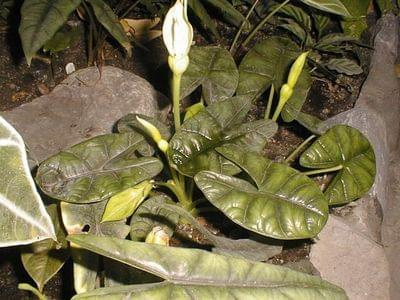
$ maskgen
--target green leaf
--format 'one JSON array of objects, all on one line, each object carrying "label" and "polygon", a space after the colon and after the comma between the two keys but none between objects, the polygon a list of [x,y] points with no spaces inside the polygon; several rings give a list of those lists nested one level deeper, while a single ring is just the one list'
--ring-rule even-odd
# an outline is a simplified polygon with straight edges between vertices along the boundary
[{"label": "green leaf", "polygon": [[330,22],[330,18],[325,14],[321,12],[317,11],[313,11],[311,15],[312,15],[314,22],[314,24],[318,33],[318,37],[322,37]]},{"label": "green leaf", "polygon": [[115,195],[108,201],[102,218],[102,222],[114,221],[118,221],[130,217],[134,212],[137,208],[144,200],[148,195],[153,187],[153,183],[149,181],[144,181],[139,184]]},{"label": "green leaf", "polygon": [[303,45],[306,42],[307,38],[307,34],[303,28],[297,23],[291,20],[290,20],[291,22],[284,24],[279,25],[278,27],[282,28],[287,30],[296,36]]},{"label": "green leaf", "polygon": [[279,299],[347,299],[344,291],[340,288],[325,281],[318,277],[308,275],[278,266],[222,256],[202,250],[170,247],[104,237],[97,237],[89,235],[68,236],[69,240],[87,249],[164,278],[165,282],[145,285],[135,285],[112,288],[99,289],[89,293],[76,296],[72,299],[125,299],[129,298],[140,299]]},{"label": "green leaf", "polygon": [[[65,202],[61,202],[61,209],[63,222],[68,234],[76,234],[86,232],[100,236],[115,236],[121,238],[125,238],[129,232],[129,226],[125,225],[125,220],[114,222],[109,222],[101,223],[102,216],[104,212],[106,201],[89,204],[73,204]],[[74,286],[77,293],[81,293],[93,290],[96,286],[96,281],[99,264],[99,257],[93,253],[75,246],[71,244],[71,251],[73,260]]]},{"label": "green leaf", "polygon": [[130,133],[110,134],[96,137],[65,150],[43,162],[37,172],[36,180],[43,192],[53,198],[74,203],[90,203],[104,200],[145,180],[150,179],[162,171],[162,163],[158,159],[150,157],[138,157],[137,153],[148,154],[148,145],[143,136],[134,132]]},{"label": "green leaf", "polygon": [[331,58],[333,59],[329,59],[329,60],[325,65],[328,69],[333,70],[339,73],[342,73],[350,76],[353,75],[357,75],[363,73],[363,70],[359,64],[353,60],[345,58]]},{"label": "green leaf", "polygon": [[133,215],[130,222],[131,227],[130,232],[130,236],[132,240],[137,241],[144,241],[147,235],[153,228],[157,226],[161,226],[171,237],[175,227],[179,220],[179,216],[176,212],[172,212],[164,208],[164,204],[174,204],[174,202],[168,197],[164,195],[159,195],[151,198],[145,201],[136,211]]},{"label": "green leaf", "polygon": [[[278,11],[279,14],[283,14],[292,18],[299,24],[301,25],[304,30],[311,31],[312,27],[311,18],[304,10],[299,7],[289,4],[288,4],[284,6]],[[270,9],[270,11],[274,10],[278,5],[273,5]]]},{"label": "green leaf", "polygon": [[239,144],[246,149],[250,149],[253,151],[262,151],[268,139],[274,135],[277,129],[277,124],[269,120],[262,120],[241,124],[250,108],[250,100],[246,97],[236,97],[212,104],[205,109],[183,123],[180,131],[174,135],[170,142],[169,159],[178,170],[185,175],[193,177],[197,173],[202,170],[212,170],[223,173],[230,174],[235,174],[240,170],[233,164],[219,155],[214,149],[226,143],[232,143]]},{"label": "green leaf", "polygon": [[56,240],[55,230],[50,217],[48,214],[38,193],[29,169],[25,145],[23,139],[19,134],[5,119],[0,116],[0,178],[1,176],[0,185],[0,247],[5,247],[28,244],[50,238]]},{"label": "green leaf", "polygon": [[202,96],[206,103],[209,104],[226,99],[233,96],[238,84],[239,74],[235,63],[229,51],[220,47],[209,46],[205,47],[192,47],[189,54],[190,60],[189,67],[182,77],[181,88],[181,99],[189,95],[197,88],[201,85],[202,87]]},{"label": "green leaf", "polygon": [[47,210],[54,224],[58,241],[62,242],[61,245],[50,239],[44,240],[33,244],[23,250],[21,254],[21,260],[26,271],[35,282],[40,292],[42,292],[44,286],[61,268],[69,257],[69,253],[67,249],[68,246],[66,242],[64,230],[60,222],[58,215],[57,205],[53,204],[47,207]]},{"label": "green leaf", "polygon": [[217,149],[225,157],[241,167],[253,180],[257,187],[247,181],[233,177],[208,171],[199,172],[195,177],[195,182],[208,200],[234,222],[247,229],[262,235],[279,239],[300,239],[314,237],[319,233],[327,221],[328,213],[327,201],[317,185],[309,178],[296,170],[284,164],[275,163],[260,155],[245,151],[241,148],[230,145],[230,147],[221,147]]},{"label": "green leaf", "polygon": [[223,254],[229,256],[243,258],[255,261],[265,261],[274,256],[282,252],[282,248],[281,244],[275,240],[268,240],[259,236],[253,239],[241,239],[235,240],[220,236],[216,236],[208,230],[195,218],[186,209],[174,204],[157,204],[164,209],[180,215],[183,219],[191,224],[191,226],[199,232],[214,246],[212,250],[214,253]]},{"label": "green leaf", "polygon": [[95,15],[97,19],[118,42],[122,46],[124,47],[128,54],[128,56],[131,56],[132,48],[130,41],[123,28],[119,21],[118,17],[113,11],[106,3],[101,0],[87,0],[92,7]]},{"label": "green leaf", "polygon": [[331,205],[348,203],[361,197],[370,189],[374,182],[376,170],[375,157],[373,149],[367,138],[362,135],[357,129],[344,125],[337,125],[328,130],[325,134],[318,138],[300,157],[300,164],[305,167],[318,169],[329,168],[342,165],[343,169],[338,172],[325,192],[326,197]]},{"label": "green leaf", "polygon": [[282,111],[281,116],[285,122],[291,122],[297,118],[305,101],[306,101],[312,83],[312,79],[310,74],[308,68],[304,68],[294,89],[293,95],[291,97],[286,103]]},{"label": "green leaf", "polygon": [[219,39],[220,37],[219,33],[217,29],[216,25],[212,19],[207,12],[207,11],[200,1],[196,0],[188,0],[188,5],[189,7],[194,13],[198,18],[200,20],[201,24],[205,30],[209,30],[215,37]]},{"label": "green leaf", "polygon": [[69,16],[80,4],[82,0],[25,0],[21,8],[21,19],[19,31],[23,48],[28,65],[30,65],[32,58],[41,47],[54,36],[54,35],[67,20]]},{"label": "green leaf", "polygon": [[204,104],[201,102],[197,102],[199,103],[196,103],[187,108],[186,111],[184,118],[184,121],[192,117],[201,111],[205,108]]},{"label": "green leaf", "polygon": [[[344,16],[350,16],[350,14],[346,7],[343,4],[341,0],[299,0],[302,2],[306,4],[319,10],[339,15]],[[350,0],[348,1],[352,1],[354,0]]]},{"label": "green leaf", "polygon": [[203,1],[212,6],[216,8],[221,13],[224,20],[233,25],[237,27],[241,26],[242,22],[246,22],[246,20],[244,16],[237,10],[226,0],[203,0]]},{"label": "green leaf", "polygon": [[288,72],[295,59],[300,55],[301,51],[299,47],[292,41],[290,39],[278,37],[271,37],[258,43],[245,55],[239,67],[239,82],[237,90],[237,95],[248,95],[253,99],[257,98],[273,84],[278,90],[284,82],[286,82]]},{"label": "green leaf", "polygon": [[326,35],[321,38],[315,46],[314,48],[319,50],[323,50],[327,47],[331,46],[333,44],[341,44],[347,42],[355,42],[359,41],[355,38],[351,36],[349,36],[343,33],[332,33]]},{"label": "green leaf", "polygon": [[367,12],[369,7],[371,3],[371,0],[360,0],[356,1],[350,0],[341,0],[343,4],[349,12],[351,16],[344,18],[341,22],[342,27],[345,34],[352,36],[355,38],[360,39],[362,32],[368,27],[366,19]]},{"label": "green leaf", "polygon": [[48,41],[43,45],[43,51],[49,51],[52,53],[54,53],[62,51],[74,45],[77,41],[81,35],[82,33],[83,28],[78,27],[74,27],[67,31],[61,30],[60,30]]}]

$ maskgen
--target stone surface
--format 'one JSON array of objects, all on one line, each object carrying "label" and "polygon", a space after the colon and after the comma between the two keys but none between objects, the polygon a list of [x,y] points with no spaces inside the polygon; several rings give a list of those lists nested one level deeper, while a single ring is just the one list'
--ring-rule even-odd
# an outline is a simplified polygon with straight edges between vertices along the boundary
[{"label": "stone surface", "polygon": [[169,107],[167,98],[159,93],[144,79],[127,71],[112,67],[103,67],[101,77],[96,66],[80,70],[72,74],[55,88],[50,94],[42,96],[13,110],[0,113],[9,122],[21,133],[30,151],[31,156],[39,162],[67,147],[91,137],[111,132],[116,121],[126,114],[134,112],[156,117],[165,118]]},{"label": "stone surface", "polygon": [[389,292],[390,278],[389,269],[389,265],[385,255],[385,251],[382,246],[346,224],[339,218],[335,216],[331,216],[323,230],[318,236],[319,239],[313,247],[310,256],[311,263],[319,270],[322,278],[340,286],[344,289],[351,300],[367,300],[378,299],[385,300],[390,299]]},{"label": "stone surface", "polygon": [[[326,226],[320,234],[316,244],[312,246],[310,255],[311,261],[320,272],[323,278],[344,287],[350,299],[400,299],[400,162],[400,146],[398,142],[400,135],[400,94],[399,82],[395,72],[395,66],[398,58],[399,40],[399,18],[389,13],[378,22],[374,45],[374,52],[371,62],[370,74],[364,84],[354,109],[340,114],[323,123],[321,129],[325,129],[337,124],[346,124],[357,128],[367,136],[374,148],[377,164],[377,174],[375,182],[370,194],[346,207],[339,209],[339,216],[331,216]],[[376,201],[380,203],[381,209]]]}]

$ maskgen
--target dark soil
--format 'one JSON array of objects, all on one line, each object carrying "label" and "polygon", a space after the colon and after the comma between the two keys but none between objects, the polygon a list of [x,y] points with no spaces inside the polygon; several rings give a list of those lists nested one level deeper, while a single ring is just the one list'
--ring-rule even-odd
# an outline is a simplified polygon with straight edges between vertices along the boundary
[{"label": "dark soil", "polygon": [[[52,60],[53,64],[49,64],[49,58],[44,55],[45,59],[34,59],[30,68],[24,60],[17,31],[17,14],[11,17],[11,25],[0,21],[0,111],[8,110],[30,101],[41,95],[49,93],[56,85],[66,78],[65,65],[72,61],[77,69],[87,67],[87,54],[84,36],[71,48],[59,53],[55,53]],[[161,92],[168,93],[166,59],[166,54],[160,38],[146,45],[149,51],[142,50],[136,47],[131,58],[126,57],[120,48],[107,42],[105,43],[103,64],[119,67],[130,71],[147,79]],[[341,76],[337,82],[326,79],[315,80],[308,99],[302,110],[321,119],[325,119],[352,108],[357,98],[362,83],[366,75],[351,77]],[[23,268],[19,256],[18,247],[9,249],[0,249],[0,299],[14,298],[21,299],[33,299],[30,293],[18,290],[17,285],[22,282],[34,284]],[[289,123],[282,126],[269,144],[265,152],[266,156],[277,161],[281,161],[291,153],[310,134],[296,123]],[[71,263],[67,263],[62,272],[54,277],[46,286],[44,292],[50,299],[67,299],[72,293],[73,282],[68,282],[65,278],[72,278]],[[281,265],[291,262],[296,262],[308,257],[311,242],[307,240],[298,241],[285,243],[283,252],[268,262]],[[201,222],[216,234],[223,234],[229,236],[242,237],[243,232],[236,233],[230,220],[225,220],[219,217],[201,218]],[[213,44],[229,47],[236,32],[234,28],[219,23],[219,29],[222,38]],[[206,243],[203,237],[189,226],[182,226],[181,229],[196,242],[202,244]],[[255,105],[252,111],[252,116],[262,116],[265,106],[264,102]],[[198,33],[195,38],[195,44],[200,46],[211,43]],[[267,27],[266,31],[261,31],[257,34],[254,42],[270,34],[272,30]],[[245,52],[244,49],[239,48],[237,55],[238,62]],[[215,226],[209,225],[216,219],[221,222]],[[320,178],[322,184],[325,179]]]}]

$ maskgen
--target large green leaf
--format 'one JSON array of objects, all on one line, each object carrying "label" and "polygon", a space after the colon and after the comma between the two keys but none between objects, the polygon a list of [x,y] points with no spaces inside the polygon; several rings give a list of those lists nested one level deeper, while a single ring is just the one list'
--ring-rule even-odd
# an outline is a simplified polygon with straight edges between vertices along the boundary
[{"label": "large green leaf", "polygon": [[21,254],[21,258],[24,268],[35,282],[40,292],[42,292],[44,286],[61,268],[69,257],[69,253],[67,249],[67,243],[65,239],[65,235],[64,230],[58,216],[58,209],[56,204],[52,204],[46,208],[53,222],[57,236],[57,240],[61,242],[61,245],[50,239],[45,240],[35,243],[24,249]]},{"label": "large green leaf", "polygon": [[343,28],[344,33],[358,39],[360,38],[363,31],[368,28],[366,17],[368,9],[371,3],[371,0],[356,0],[358,1],[350,0],[340,0],[349,12],[351,16],[348,17],[341,21],[341,24]]},{"label": "large green leaf", "polygon": [[150,233],[153,228],[157,226],[161,226],[171,237],[175,227],[179,220],[179,215],[175,212],[168,210],[163,208],[165,204],[173,204],[174,202],[168,197],[164,195],[157,195],[147,200],[136,210],[131,219],[130,224],[131,225],[130,234],[131,239],[135,241],[145,241],[146,236]]},{"label": "large green leaf", "polygon": [[36,180],[45,194],[54,198],[73,203],[89,203],[103,200],[156,175],[162,170],[162,164],[158,159],[150,157],[138,157],[136,153],[147,154],[149,150],[148,145],[143,136],[135,132],[119,134],[111,134],[96,137],[65,150],[43,162],[38,169]]},{"label": "large green leaf", "polygon": [[187,71],[183,74],[181,86],[181,99],[192,93],[198,86],[202,85],[202,96],[206,103],[208,104],[229,98],[233,95],[238,84],[239,74],[235,63],[229,51],[220,47],[209,46],[205,47],[192,47],[189,55],[190,59],[190,63]]},{"label": "large green leaf", "polygon": [[90,235],[69,236],[68,239],[82,247],[161,277],[166,280],[161,283],[99,289],[92,292],[76,296],[73,299],[182,299],[308,299],[348,299],[342,289],[319,278],[301,273],[282,267],[214,254],[203,250],[169,247],[105,237],[98,237]]},{"label": "large green leaf", "polygon": [[269,120],[260,120],[249,123],[241,124],[250,108],[250,100],[246,97],[234,97],[226,100],[214,103],[183,123],[180,131],[174,135],[170,142],[169,157],[174,166],[182,173],[188,176],[193,176],[201,170],[213,170],[221,173],[234,174],[239,171],[237,167],[216,152],[214,148],[229,142],[239,144],[243,147],[255,151],[261,151],[264,147],[268,138],[275,134],[277,127],[276,123]]},{"label": "large green leaf", "polygon": [[[100,236],[113,236],[121,238],[125,238],[129,232],[129,226],[125,225],[125,220],[114,222],[110,222],[100,223],[106,206],[106,201],[87,204],[75,204],[64,202],[61,203],[61,209],[63,222],[68,234],[76,234],[86,232]],[[93,290],[96,286],[96,281],[99,264],[99,257],[95,254],[87,250],[78,248],[72,245],[71,251],[74,264],[73,263],[74,281],[74,287],[77,293],[81,293]]]},{"label": "large green leaf", "polygon": [[[310,6],[323,11],[344,16],[350,16],[350,14],[346,7],[343,4],[341,0],[299,0],[302,2]],[[350,1],[358,2],[359,1],[349,0]]]},{"label": "large green leaf", "polygon": [[36,189],[35,184],[32,178],[28,164],[27,156],[24,142],[22,138],[12,126],[0,116],[0,212],[0,247],[4,247],[28,244],[50,238],[56,240],[56,234],[51,220]]},{"label": "large green leaf", "polygon": [[284,82],[286,82],[288,72],[291,65],[301,52],[299,47],[290,39],[278,37],[271,37],[258,43],[249,51],[243,59],[239,67],[239,82],[237,90],[237,95],[248,95],[253,99],[259,96],[273,84],[278,90]]},{"label": "large green leaf", "polygon": [[328,69],[336,71],[336,72],[345,74],[350,76],[352,75],[356,75],[360,74],[364,71],[363,70],[359,64],[355,61],[350,59],[344,58],[331,58],[325,65]]},{"label": "large green leaf", "polygon": [[19,31],[24,52],[28,64],[30,64],[32,58],[36,53],[46,42],[50,40],[59,29],[67,20],[69,15],[78,7],[82,0],[25,0],[21,9],[21,19]]},{"label": "large green leaf", "polygon": [[95,15],[97,19],[107,30],[125,49],[130,57],[131,56],[132,46],[129,39],[120,23],[117,15],[113,11],[106,3],[101,0],[87,0],[92,7]]},{"label": "large green leaf", "polygon": [[305,167],[319,169],[336,167],[342,165],[343,167],[336,175],[325,192],[326,197],[330,205],[347,203],[361,197],[370,189],[374,182],[376,170],[375,159],[375,155],[372,147],[367,138],[362,135],[357,129],[344,125],[337,125],[328,130],[325,134],[318,138],[300,157],[300,164]]},{"label": "large green leaf", "polygon": [[234,222],[250,230],[265,236],[280,239],[298,239],[314,237],[319,233],[327,221],[328,213],[328,207],[326,199],[316,184],[306,176],[294,169],[284,164],[275,163],[259,155],[246,151],[239,147],[230,145],[216,149],[225,157],[240,166],[253,180],[257,187],[245,180],[209,171],[200,172],[195,177],[196,184],[204,194],[208,200]]}]

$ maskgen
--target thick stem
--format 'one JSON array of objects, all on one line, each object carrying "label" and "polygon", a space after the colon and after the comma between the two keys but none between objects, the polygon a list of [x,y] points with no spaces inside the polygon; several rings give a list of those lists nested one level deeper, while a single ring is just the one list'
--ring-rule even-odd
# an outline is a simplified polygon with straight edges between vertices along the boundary
[{"label": "thick stem", "polygon": [[265,119],[269,119],[270,114],[271,112],[272,104],[274,96],[275,91],[274,84],[272,84],[271,87],[269,96],[265,113]]},{"label": "thick stem", "polygon": [[232,53],[239,38],[241,33],[243,30],[245,25],[249,18],[259,1],[260,0],[255,0],[254,4],[253,4],[248,13],[246,16],[245,20],[242,22],[241,26],[238,30],[235,36],[229,51]]},{"label": "thick stem", "polygon": [[181,123],[180,118],[180,87],[182,74],[177,74],[173,72],[172,85],[172,90],[173,108],[174,122],[175,128],[175,132],[177,132],[180,128]]},{"label": "thick stem", "polygon": [[286,102],[280,101],[279,102],[277,108],[275,110],[274,114],[272,118],[272,120],[276,122]]},{"label": "thick stem", "polygon": [[304,172],[303,173],[303,174],[308,176],[312,175],[316,175],[319,174],[332,172],[341,170],[344,167],[341,165],[339,165],[334,167],[328,168],[315,170]]},{"label": "thick stem", "polygon": [[311,136],[301,143],[285,160],[285,163],[290,164],[297,156],[310,141],[316,137],[316,135],[311,135]]},{"label": "thick stem", "polygon": [[284,6],[290,2],[290,0],[286,0],[275,9],[269,14],[256,26],[245,40],[243,43],[243,46],[246,46],[258,31],[259,30],[267,23],[269,19],[273,16]]}]

